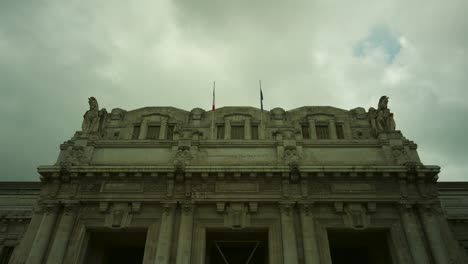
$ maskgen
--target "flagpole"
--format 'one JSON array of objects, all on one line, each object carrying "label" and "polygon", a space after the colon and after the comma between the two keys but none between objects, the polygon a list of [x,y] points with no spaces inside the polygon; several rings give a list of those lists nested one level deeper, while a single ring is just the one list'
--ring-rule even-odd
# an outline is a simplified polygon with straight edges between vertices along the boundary
[{"label": "flagpole", "polygon": [[212,110],[212,116],[211,129],[212,139],[216,139],[214,123],[215,115],[215,81],[213,81],[213,87]]},{"label": "flagpole", "polygon": [[260,139],[261,139],[265,138],[263,136],[264,132],[263,115],[263,104],[262,99],[263,101],[262,95],[261,84],[261,80],[259,80],[259,84],[261,99],[260,97],[261,103],[261,107],[262,107],[261,111],[260,130]]}]

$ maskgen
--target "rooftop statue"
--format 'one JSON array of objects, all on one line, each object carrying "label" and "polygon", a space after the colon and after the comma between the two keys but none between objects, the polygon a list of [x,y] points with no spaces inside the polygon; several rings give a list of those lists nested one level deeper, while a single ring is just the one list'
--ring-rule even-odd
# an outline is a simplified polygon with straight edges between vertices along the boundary
[{"label": "rooftop statue", "polygon": [[82,132],[88,134],[98,134],[99,136],[103,136],[104,129],[103,128],[107,112],[105,108],[99,110],[98,103],[95,97],[89,97],[88,101],[90,109],[84,114],[83,118],[82,128]]},{"label": "rooftop statue", "polygon": [[393,118],[393,115],[388,108],[388,101],[389,97],[383,95],[379,100],[378,107],[377,111],[373,106],[369,110],[369,120],[372,127],[376,133],[387,131],[395,131],[395,122]]}]

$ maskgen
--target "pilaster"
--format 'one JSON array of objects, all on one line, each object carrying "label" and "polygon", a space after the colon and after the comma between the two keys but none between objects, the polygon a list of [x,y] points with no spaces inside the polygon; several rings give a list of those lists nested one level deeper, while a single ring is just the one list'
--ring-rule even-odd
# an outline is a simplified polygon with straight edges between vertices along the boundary
[{"label": "pilaster", "polygon": [[61,264],[63,260],[70,237],[70,235],[74,225],[76,215],[77,205],[76,203],[72,203],[68,204],[65,204],[61,219],[51,248],[51,253],[50,251],[46,264]]},{"label": "pilaster", "polygon": [[309,129],[310,139],[312,140],[316,140],[317,138],[316,128],[315,119],[311,118],[308,119],[309,125]]},{"label": "pilaster", "polygon": [[412,257],[415,264],[423,264],[430,263],[428,255],[425,246],[422,233],[419,227],[416,216],[413,209],[413,205],[409,204],[402,204],[399,209],[401,218]]},{"label": "pilaster", "polygon": [[164,205],[163,212],[161,218],[159,236],[157,244],[157,249],[155,261],[156,264],[166,264],[170,263],[170,254],[173,236],[174,220],[175,209],[176,203],[168,203]]},{"label": "pilaster", "polygon": [[330,139],[337,139],[336,126],[335,121],[334,119],[330,119],[329,122],[329,127]]},{"label": "pilaster", "polygon": [[193,224],[194,204],[188,203],[182,203],[181,206],[181,217],[179,230],[178,237],[178,241],[176,259],[176,264],[191,264],[191,252],[193,232]]},{"label": "pilaster", "polygon": [[280,203],[279,205],[281,216],[282,241],[283,243],[283,253],[284,263],[291,264],[298,264],[298,258],[296,238],[295,234],[294,221],[293,216],[294,218],[294,203]]},{"label": "pilaster", "polygon": [[34,240],[33,245],[26,261],[27,264],[40,264],[45,255],[56,219],[57,218],[58,206],[57,204],[47,204],[44,208],[45,211],[44,216],[40,225],[37,233]]},{"label": "pilaster", "polygon": [[138,139],[146,139],[148,127],[148,124],[146,120],[143,120],[141,123],[140,129],[140,133]]},{"label": "pilaster", "polygon": [[449,260],[447,249],[441,234],[441,228],[438,223],[436,216],[434,215],[438,213],[431,205],[424,205],[418,207],[419,211],[423,224],[424,229],[429,241],[429,245],[431,249],[436,264],[446,264],[450,263]]},{"label": "pilaster", "polygon": [[318,238],[317,238],[315,229],[314,218],[312,212],[313,203],[301,203],[299,205],[301,221],[302,233],[302,238],[304,250],[305,264],[320,264],[320,258],[319,251],[317,243]]}]

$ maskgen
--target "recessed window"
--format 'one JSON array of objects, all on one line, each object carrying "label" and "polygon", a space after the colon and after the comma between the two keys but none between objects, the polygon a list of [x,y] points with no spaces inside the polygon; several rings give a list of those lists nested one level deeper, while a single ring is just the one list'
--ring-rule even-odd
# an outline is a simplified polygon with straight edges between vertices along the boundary
[{"label": "recessed window", "polygon": [[13,253],[14,249],[14,247],[12,246],[4,246],[0,256],[0,264],[5,264],[9,263],[9,261]]},{"label": "recessed window", "polygon": [[335,126],[337,127],[336,128],[337,138],[340,139],[344,139],[344,132],[343,125],[339,124]]},{"label": "recessed window", "polygon": [[328,125],[316,125],[317,140],[318,139],[329,139],[329,132]]},{"label": "recessed window", "polygon": [[150,125],[149,127],[148,125],[147,135],[146,139],[159,139],[160,127],[161,126],[156,126]]},{"label": "recessed window", "polygon": [[259,139],[259,129],[258,125],[252,125],[251,128],[251,139],[255,140]]},{"label": "recessed window", "polygon": [[141,126],[139,125],[134,125],[132,135],[132,139],[137,139],[139,138],[140,130]]},{"label": "recessed window", "polygon": [[238,125],[235,125],[231,126],[231,139],[244,139],[244,126]]},{"label": "recessed window", "polygon": [[217,139],[224,139],[224,135],[225,131],[224,125],[218,125],[217,128]]},{"label": "recessed window", "polygon": [[301,125],[301,127],[302,135],[303,139],[310,139],[309,126],[305,124]]}]

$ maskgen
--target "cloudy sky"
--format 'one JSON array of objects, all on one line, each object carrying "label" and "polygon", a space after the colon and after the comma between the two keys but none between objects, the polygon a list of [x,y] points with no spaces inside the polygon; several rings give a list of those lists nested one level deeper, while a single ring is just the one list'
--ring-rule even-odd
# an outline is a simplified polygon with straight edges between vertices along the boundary
[{"label": "cloudy sky", "polygon": [[133,109],[145,106],[173,106],[188,110],[198,106],[210,110],[212,80],[217,81],[217,105],[258,106],[258,79],[262,80],[265,109],[280,107],[291,109],[306,105],[330,105],[346,109],[375,106],[381,94],[390,96],[389,106],[394,113],[398,129],[408,138],[416,142],[423,162],[442,166],[440,180],[468,180],[468,144],[465,136],[468,126],[468,21],[466,0],[420,0],[290,1],[233,1],[197,0],[149,1],[70,0],[66,1],[23,0],[19,1],[0,1],[0,180],[37,180],[36,165],[55,163],[59,145],[80,129],[83,114],[88,108],[87,97],[96,96],[101,107]]}]

